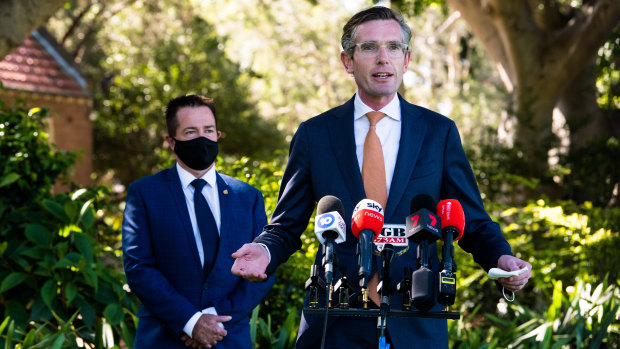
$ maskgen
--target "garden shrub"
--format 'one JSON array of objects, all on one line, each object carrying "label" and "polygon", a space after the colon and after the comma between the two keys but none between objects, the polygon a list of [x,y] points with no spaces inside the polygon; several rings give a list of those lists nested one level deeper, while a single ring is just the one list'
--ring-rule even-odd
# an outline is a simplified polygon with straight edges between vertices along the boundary
[{"label": "garden shrub", "polygon": [[131,348],[136,322],[137,300],[124,289],[124,275],[119,267],[120,253],[118,244],[113,244],[117,236],[104,220],[108,191],[104,188],[79,189],[71,193],[51,194],[51,185],[73,165],[74,154],[57,151],[43,131],[44,111],[37,109],[26,110],[20,107],[9,109],[3,105],[0,114],[0,147],[2,151],[0,183],[0,279],[0,313],[3,317],[0,327],[0,344],[7,348],[15,346],[23,348],[37,347],[74,348],[84,343],[98,347],[118,347],[122,338]]}]

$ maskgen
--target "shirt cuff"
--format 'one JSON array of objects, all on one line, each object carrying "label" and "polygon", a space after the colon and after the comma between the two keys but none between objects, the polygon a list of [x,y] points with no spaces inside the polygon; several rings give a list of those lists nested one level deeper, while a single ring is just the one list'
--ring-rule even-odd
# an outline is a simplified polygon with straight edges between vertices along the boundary
[{"label": "shirt cuff", "polygon": [[261,243],[257,243],[262,246],[263,246],[267,253],[269,258],[269,264],[271,261],[271,256],[270,252],[268,248],[265,244]]},{"label": "shirt cuff", "polygon": [[201,312],[197,312],[191,317],[185,325],[183,329],[184,332],[192,339],[192,335],[193,329],[195,325],[198,321],[202,314]]}]

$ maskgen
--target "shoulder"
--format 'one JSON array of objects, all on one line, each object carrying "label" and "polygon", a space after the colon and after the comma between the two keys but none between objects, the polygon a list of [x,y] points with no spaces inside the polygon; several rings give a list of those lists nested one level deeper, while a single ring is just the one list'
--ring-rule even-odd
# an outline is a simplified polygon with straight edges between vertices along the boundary
[{"label": "shoulder", "polygon": [[343,104],[328,110],[305,121],[300,124],[300,129],[304,127],[313,128],[323,128],[328,125],[332,124],[333,120],[338,119],[345,118],[349,116],[352,123],[353,109],[353,97],[350,100]]},{"label": "shoulder", "polygon": [[260,191],[256,188],[247,183],[235,178],[218,172],[221,179],[229,189],[236,193],[250,195],[262,195]]}]

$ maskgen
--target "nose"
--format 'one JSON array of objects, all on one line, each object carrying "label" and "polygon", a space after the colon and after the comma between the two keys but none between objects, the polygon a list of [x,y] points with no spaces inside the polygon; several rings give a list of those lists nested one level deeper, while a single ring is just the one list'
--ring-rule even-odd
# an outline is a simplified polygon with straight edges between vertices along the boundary
[{"label": "nose", "polygon": [[387,47],[382,46],[382,47],[379,48],[379,53],[377,56],[377,61],[380,62],[385,62],[389,61],[388,53],[387,51]]}]

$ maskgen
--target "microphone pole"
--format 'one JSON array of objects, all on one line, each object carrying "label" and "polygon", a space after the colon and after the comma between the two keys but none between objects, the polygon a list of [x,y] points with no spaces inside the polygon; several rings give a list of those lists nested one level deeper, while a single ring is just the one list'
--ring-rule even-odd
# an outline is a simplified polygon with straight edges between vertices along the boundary
[{"label": "microphone pole", "polygon": [[380,315],[378,319],[378,326],[377,326],[380,343],[379,347],[382,348],[382,344],[385,340],[386,323],[387,313],[389,311],[390,301],[390,297],[392,293],[391,286],[391,262],[395,255],[394,246],[391,244],[384,244],[381,254],[383,265],[383,272],[380,290],[381,301],[380,306]]}]

